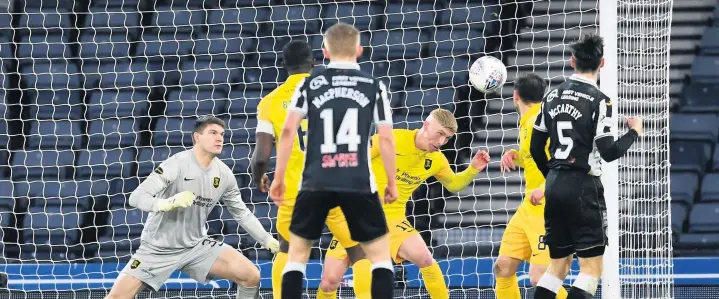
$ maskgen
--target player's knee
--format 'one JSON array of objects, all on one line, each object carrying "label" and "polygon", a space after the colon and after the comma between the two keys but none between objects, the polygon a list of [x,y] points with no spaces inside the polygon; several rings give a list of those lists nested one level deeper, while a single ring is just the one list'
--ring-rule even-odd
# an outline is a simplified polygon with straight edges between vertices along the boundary
[{"label": "player's knee", "polygon": [[494,272],[495,275],[499,277],[509,277],[515,274],[516,270],[513,266],[513,261],[509,258],[503,257],[505,256],[500,256],[496,261],[493,268]]},{"label": "player's knee", "polygon": [[435,261],[431,254],[427,251],[418,256],[416,259],[415,263],[419,268],[423,268],[431,266],[435,263]]},{"label": "player's knee", "polygon": [[320,285],[320,289],[325,292],[330,292],[335,290],[339,287],[343,274],[330,273],[332,272],[330,271],[325,271],[322,276],[322,279]]},{"label": "player's knee", "polygon": [[246,269],[242,269],[242,267],[232,267],[237,270],[235,274],[235,282],[245,287],[254,287],[260,284],[260,272],[256,267],[252,266],[253,267],[247,267]]}]

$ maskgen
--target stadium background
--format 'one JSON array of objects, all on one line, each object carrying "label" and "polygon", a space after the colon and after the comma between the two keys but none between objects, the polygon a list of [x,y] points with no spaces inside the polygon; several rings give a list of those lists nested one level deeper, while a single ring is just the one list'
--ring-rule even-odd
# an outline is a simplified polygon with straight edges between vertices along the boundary
[{"label": "stadium background", "polygon": [[[453,195],[431,180],[416,192],[407,213],[445,269],[453,294],[491,298],[491,258],[496,257],[503,228],[522,198],[521,173],[501,174],[497,162],[503,151],[516,146],[518,117],[511,103],[512,80],[520,72],[533,71],[552,80],[553,86],[570,74],[566,45],[584,32],[598,32],[598,0],[543,1],[476,0],[400,1],[202,0],[0,1],[0,174],[0,226],[2,230],[2,267],[13,295],[53,294],[73,298],[102,296],[138,244],[145,214],[127,205],[127,196],[163,159],[192,145],[189,133],[196,115],[213,114],[227,120],[229,128],[222,158],[234,170],[245,200],[268,229],[272,229],[276,208],[249,184],[248,166],[254,140],[256,106],[260,98],[284,80],[279,51],[290,39],[308,39],[321,63],[321,32],[339,19],[363,30],[361,67],[389,82],[396,127],[418,128],[424,115],[438,106],[454,111],[460,122],[460,132],[444,150],[453,165],[463,170],[474,149],[488,148],[495,162],[467,189]],[[719,84],[719,6],[715,0],[674,1],[671,35],[671,67],[669,75],[671,106],[671,209],[677,298],[713,298],[719,294],[719,216],[719,160],[719,103],[715,98]],[[270,254],[253,243],[223,207],[217,207],[208,223],[211,234],[238,248],[259,265],[263,274],[262,287],[269,287]],[[495,55],[507,64],[510,79],[500,95],[481,95],[466,84],[469,63],[482,55]],[[178,290],[186,297],[202,297],[211,293],[232,296],[227,281],[201,286],[178,276],[166,285],[170,297]],[[407,297],[420,287],[416,268],[399,266],[398,296]],[[325,234],[311,258],[320,259],[331,238]],[[309,270],[310,288],[315,288],[320,271],[318,262]]]}]

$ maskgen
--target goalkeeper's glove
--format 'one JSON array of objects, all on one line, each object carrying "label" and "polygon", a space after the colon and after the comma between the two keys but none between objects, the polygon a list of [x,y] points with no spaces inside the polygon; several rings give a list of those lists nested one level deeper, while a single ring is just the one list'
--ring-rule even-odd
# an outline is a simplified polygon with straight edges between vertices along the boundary
[{"label": "goalkeeper's glove", "polygon": [[279,252],[279,248],[280,246],[278,240],[274,239],[275,238],[271,238],[262,246],[272,252],[273,254],[277,254],[275,253]]},{"label": "goalkeeper's glove", "polygon": [[158,210],[162,212],[166,212],[174,210],[178,208],[185,208],[189,207],[193,204],[195,197],[194,193],[190,191],[185,191],[177,194],[169,198],[160,200],[158,204]]}]

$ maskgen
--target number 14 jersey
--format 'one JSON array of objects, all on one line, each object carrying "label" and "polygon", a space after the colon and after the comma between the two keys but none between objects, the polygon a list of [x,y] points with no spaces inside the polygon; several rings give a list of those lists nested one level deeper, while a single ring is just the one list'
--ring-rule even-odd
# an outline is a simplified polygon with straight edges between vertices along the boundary
[{"label": "number 14 jersey", "polygon": [[378,126],[385,125],[393,125],[386,86],[380,81],[361,71],[358,64],[350,63],[330,63],[325,70],[314,73],[299,84],[292,98],[290,108],[306,116],[308,124],[305,165],[302,178],[301,191],[325,191],[373,193],[377,191],[374,175],[370,166],[369,149],[370,130],[373,122]]}]

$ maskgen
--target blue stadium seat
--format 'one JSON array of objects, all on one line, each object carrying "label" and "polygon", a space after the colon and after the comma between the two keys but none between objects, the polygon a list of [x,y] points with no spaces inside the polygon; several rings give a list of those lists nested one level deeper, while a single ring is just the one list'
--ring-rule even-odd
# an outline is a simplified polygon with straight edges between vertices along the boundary
[{"label": "blue stadium seat", "polygon": [[38,120],[30,122],[30,129],[28,133],[26,141],[26,149],[75,149],[79,149],[83,147],[81,125],[81,121],[69,120]]},{"label": "blue stadium seat", "polygon": [[179,145],[192,146],[192,135],[191,133],[194,128],[195,118],[167,117],[162,117],[157,120],[156,125],[152,133],[152,145]]},{"label": "blue stadium seat", "polygon": [[73,1],[69,0],[46,0],[42,1],[28,1],[23,3],[24,8],[36,9],[41,8],[39,9],[43,9],[64,10],[73,7]]},{"label": "blue stadium seat", "polygon": [[244,232],[243,228],[237,223],[233,216],[229,211],[224,205],[218,205],[217,210],[218,208],[217,216],[222,223],[222,230],[224,234],[228,235],[236,234]]},{"label": "blue stadium seat", "polygon": [[137,161],[138,165],[138,175],[142,177],[147,176],[163,162],[173,155],[186,150],[186,148],[179,146],[172,146],[168,147],[164,146],[159,146],[157,147],[152,147],[142,148],[139,152]]},{"label": "blue stadium seat", "polygon": [[454,89],[448,88],[443,88],[441,89],[417,89],[407,90],[405,96],[405,106],[408,107],[410,113],[417,114],[427,114],[437,108],[443,108],[452,111],[454,107],[454,101],[455,93]]},{"label": "blue stadium seat", "polygon": [[713,155],[712,169],[715,170],[719,170],[719,147],[715,147],[715,149]]},{"label": "blue stadium seat", "polygon": [[195,61],[187,61],[182,63],[179,74],[178,72],[180,85],[196,85],[201,88],[203,85],[212,86],[219,84],[224,85],[237,82],[241,79],[241,73],[242,65],[237,62],[202,60]]},{"label": "blue stadium seat", "polygon": [[[10,13],[9,14],[7,9],[3,9],[5,10],[0,11],[0,28],[11,28],[12,21],[12,17]],[[12,38],[13,34],[13,30],[0,30],[0,36],[4,36]]]},{"label": "blue stadium seat", "polygon": [[686,205],[675,203],[671,203],[671,224],[672,230],[676,233],[681,233],[683,230],[684,224],[687,214],[688,209]]},{"label": "blue stadium seat", "polygon": [[6,105],[4,101],[5,95],[4,91],[0,91],[0,149],[7,149],[10,138],[11,131],[9,131],[7,119],[8,115],[7,114],[8,107]]},{"label": "blue stadium seat", "polygon": [[194,49],[194,56],[199,59],[208,59],[223,60],[227,59],[234,60],[243,60],[244,54],[254,50],[254,40],[245,36],[234,33],[222,34],[224,33],[208,33],[197,40]]},{"label": "blue stadium seat", "polygon": [[180,90],[173,90],[169,92],[166,101],[166,107],[163,115],[168,116],[190,116],[217,115],[227,110],[227,100],[228,96],[223,89],[197,89],[188,87]]},{"label": "blue stadium seat", "polygon": [[692,171],[700,174],[703,173],[710,158],[711,152],[711,145],[703,142],[689,141],[672,141],[670,144],[670,162],[672,166],[672,171]]},{"label": "blue stadium seat", "polygon": [[30,102],[29,109],[30,111],[29,118],[34,119],[76,120],[82,118],[82,99],[79,91],[63,90],[52,91],[50,90],[36,90],[30,89],[27,93]]},{"label": "blue stadium seat", "polygon": [[256,203],[252,205],[254,214],[263,225],[267,231],[271,231],[273,226],[273,219],[277,219],[277,206],[269,202],[264,203]]},{"label": "blue stadium seat", "polygon": [[[282,53],[282,49],[286,44],[295,39],[310,41],[302,37],[300,38],[287,35],[285,36],[271,36],[260,36],[255,39],[257,40],[256,45],[256,51],[262,64],[271,65],[278,65],[278,62],[282,60],[281,53]],[[311,40],[314,36],[310,36],[309,39]],[[255,38],[251,38],[254,40]],[[321,45],[320,48],[321,51]]]},{"label": "blue stadium seat", "polygon": [[21,150],[17,151],[13,151],[11,157],[11,175],[13,179],[40,178],[44,178],[48,180],[62,178],[66,177],[66,172],[68,167],[72,167],[74,163],[74,152],[67,150]]},{"label": "blue stadium seat", "polygon": [[132,7],[126,6],[121,8],[97,8],[91,7],[90,13],[86,15],[82,26],[90,32],[98,33],[102,32],[121,33],[126,32],[134,36],[140,29],[140,14],[137,10],[137,7]]},{"label": "blue stadium seat", "polygon": [[137,158],[134,148],[127,149],[102,149],[86,151],[82,151],[79,153],[77,166],[75,172],[78,177],[89,178],[87,177],[100,178],[129,177],[132,169],[133,163]]},{"label": "blue stadium seat", "polygon": [[192,36],[188,33],[167,34],[147,33],[142,35],[141,39],[137,44],[135,55],[145,57],[151,61],[157,61],[161,62],[165,60],[176,60],[190,57],[192,51],[196,44]]},{"label": "blue stadium seat", "polygon": [[715,142],[719,137],[719,116],[708,114],[678,114],[674,113],[671,117],[670,125],[671,139],[676,140],[693,140],[711,142]]},{"label": "blue stadium seat", "polygon": [[28,214],[25,218],[23,234],[24,234],[26,243],[34,244],[57,245],[65,245],[76,244],[79,236],[82,211],[78,211],[76,207],[46,206],[48,207],[31,207]]},{"label": "blue stadium seat", "polygon": [[700,200],[705,202],[710,201],[719,201],[719,173],[709,173],[704,176],[700,196]]},{"label": "blue stadium seat", "polygon": [[689,217],[689,232],[715,232],[719,231],[719,203],[697,203],[693,207]]},{"label": "blue stadium seat", "polygon": [[69,47],[65,46],[69,43],[69,34],[66,33],[61,35],[46,35],[42,34],[23,36],[17,47],[18,53],[18,57],[22,59],[19,61],[24,61],[28,58],[60,59],[74,57]]},{"label": "blue stadium seat", "polygon": [[228,112],[231,117],[254,117],[257,113],[257,104],[258,106],[263,96],[263,93],[259,91],[238,89],[232,89],[229,94],[229,103]]},{"label": "blue stadium seat", "polygon": [[323,7],[324,26],[328,27],[337,23],[340,22],[351,24],[361,31],[365,31],[379,27],[380,15],[384,14],[382,7],[371,2],[360,2],[358,3],[329,3]]},{"label": "blue stadium seat", "polygon": [[144,213],[138,209],[131,209],[127,210],[123,209],[111,210],[110,220],[111,230],[111,234],[119,238],[126,238],[129,236],[138,236],[142,233],[143,225],[147,219],[148,213]]},{"label": "blue stadium seat", "polygon": [[719,28],[715,27],[708,27],[702,37],[700,45],[700,55],[719,55]]},{"label": "blue stadium seat", "polygon": [[76,64],[62,61],[37,60],[35,63],[23,66],[20,71],[23,75],[23,80],[28,88],[47,89],[76,89],[81,87],[80,72]]},{"label": "blue stadium seat", "polygon": [[14,206],[14,200],[13,202],[14,196],[13,190],[14,192],[13,182],[8,179],[2,179],[0,182],[0,207],[4,210],[11,210]]},{"label": "blue stadium seat", "polygon": [[468,71],[470,64],[470,60],[463,58],[429,58],[418,61],[411,61],[407,63],[407,71],[412,75],[413,85],[423,87],[451,86],[456,87],[466,85],[468,80]]},{"label": "blue stadium seat", "polygon": [[138,120],[132,119],[104,119],[100,120],[93,120],[88,123],[88,146],[92,148],[114,148],[134,146],[138,143],[138,139],[137,135],[140,131],[140,124]]},{"label": "blue stadium seat", "polygon": [[248,168],[250,164],[251,151],[252,151],[249,145],[242,144],[238,144],[234,143],[225,144],[219,158],[232,169],[234,173],[248,173]]},{"label": "blue stadium seat", "polygon": [[127,7],[132,7],[136,8],[141,2],[141,0],[93,0],[90,4],[92,9],[108,8]]},{"label": "blue stadium seat", "polygon": [[221,7],[244,7],[248,8],[257,7],[267,7],[273,4],[277,4],[275,0],[220,0]]},{"label": "blue stadium seat", "polygon": [[681,203],[687,205],[693,204],[696,193],[699,187],[699,176],[695,173],[686,173],[672,172],[670,177],[671,183],[671,197],[673,203]]},{"label": "blue stadium seat", "polygon": [[407,68],[408,63],[400,60],[395,60],[390,62],[388,61],[361,62],[360,65],[361,70],[370,74],[383,81],[390,86],[390,90],[400,90],[405,88],[408,82],[407,78],[416,73],[411,73]]},{"label": "blue stadium seat", "polygon": [[205,11],[201,9],[181,7],[159,6],[155,7],[155,12],[151,18],[153,29],[158,30],[162,33],[196,32],[200,29],[195,27],[204,24],[206,16]]},{"label": "blue stadium seat", "polygon": [[416,114],[409,114],[407,115],[393,115],[393,121],[394,125],[393,126],[394,128],[407,129],[411,130],[420,128],[423,124],[424,121],[422,115]]},{"label": "blue stadium seat", "polygon": [[131,64],[129,60],[117,60],[115,61],[105,61],[93,63],[87,62],[83,64],[83,71],[86,77],[86,84],[93,86],[98,86],[102,88],[148,88],[154,84],[151,78],[146,64],[140,62]]},{"label": "blue stadium seat", "polygon": [[227,125],[227,129],[225,132],[225,141],[234,144],[240,144],[255,143],[255,129],[257,126],[257,118],[250,118],[232,117],[228,120],[225,120]]},{"label": "blue stadium seat", "polygon": [[95,182],[85,181],[34,181],[26,182],[15,182],[13,195],[18,198],[29,198],[31,206],[40,207],[50,206],[69,207],[73,207],[83,211],[87,210],[95,204],[94,197],[107,195],[108,185],[107,181],[100,180]]},{"label": "blue stadium seat", "polygon": [[243,76],[243,82],[245,90],[271,90],[275,88],[286,80],[286,75],[284,71],[274,67],[252,66],[244,69]]},{"label": "blue stadium seat", "polygon": [[42,31],[46,31],[56,33],[61,33],[65,30],[65,34],[69,34],[69,31],[73,26],[70,21],[70,16],[72,13],[63,8],[46,8],[44,9],[30,8],[19,14],[20,16],[19,21],[16,28],[33,31],[33,35],[38,34],[42,34]]},{"label": "blue stadium seat", "polygon": [[680,110],[684,112],[712,112],[716,113],[719,112],[719,101],[716,102],[715,95],[719,94],[719,84],[711,83],[697,83],[693,82],[684,86],[684,87],[680,101]]},{"label": "blue stadium seat", "polygon": [[432,4],[428,4],[408,3],[410,2],[398,4],[392,3],[387,4],[385,9],[386,17],[386,28],[417,28],[434,26],[436,15],[436,10]]},{"label": "blue stadium seat", "polygon": [[498,16],[500,12],[500,6],[496,4],[490,4],[488,0],[482,3],[473,4],[453,3],[449,5],[449,9],[441,11],[440,24],[449,26],[443,28],[469,28],[487,36],[494,35],[487,31],[482,29],[486,26],[491,25],[498,21]]},{"label": "blue stadium seat", "polygon": [[696,56],[692,64],[691,71],[691,76],[692,82],[705,83],[710,83],[715,84],[719,83],[719,72],[716,72],[716,69],[719,68],[719,57],[715,56]]},{"label": "blue stadium seat", "polygon": [[130,49],[132,48],[127,36],[123,33],[105,34],[95,34],[90,32],[80,36],[80,57],[86,59],[126,59],[131,57]]},{"label": "blue stadium seat", "polygon": [[472,55],[483,53],[487,50],[484,49],[485,43],[482,32],[470,29],[454,28],[449,30],[445,29],[438,29],[434,35],[433,40],[429,45],[429,55],[432,56],[444,57],[449,56]]},{"label": "blue stadium seat", "polygon": [[371,33],[370,43],[372,51],[371,55],[373,59],[380,59],[415,58],[420,57],[423,45],[429,41],[429,38],[418,29],[401,29],[388,31],[378,30]]},{"label": "blue stadium seat", "polygon": [[276,8],[264,7],[260,8],[254,7],[242,7],[240,8],[226,8],[218,10],[212,10],[208,13],[207,22],[210,32],[216,32],[220,33],[227,32],[246,32],[252,34],[257,34],[259,25],[268,22],[270,19],[270,12]]},{"label": "blue stadium seat", "polygon": [[704,248],[708,249],[712,249],[719,248],[719,235],[715,233],[691,233],[687,234],[683,234],[679,236],[677,247],[682,248],[693,249]]},{"label": "blue stadium seat", "polygon": [[89,100],[87,107],[87,116],[89,120],[94,120],[102,118],[124,118],[145,116],[149,115],[149,92],[141,90],[123,91],[104,89],[90,93]]},{"label": "blue stadium seat", "polygon": [[8,64],[11,62],[7,59],[14,59],[14,52],[12,48],[13,43],[12,38],[4,35],[3,36],[0,32],[0,63],[2,63],[2,65],[0,65],[0,69],[2,69],[3,65]]},{"label": "blue stadium seat", "polygon": [[273,6],[270,15],[271,27],[276,35],[291,35],[294,33],[300,33],[304,34],[319,33],[322,22],[320,15],[320,6],[316,5],[309,6],[301,5],[296,5],[292,6]]}]

